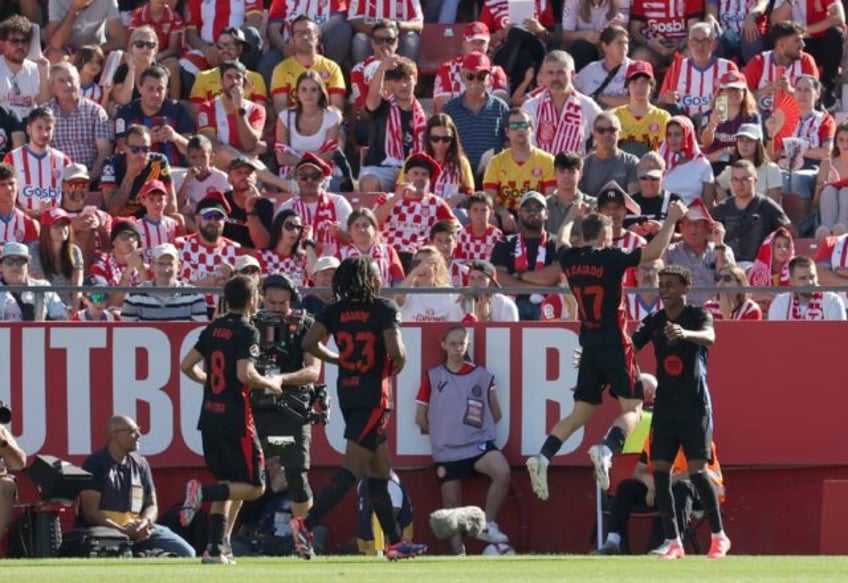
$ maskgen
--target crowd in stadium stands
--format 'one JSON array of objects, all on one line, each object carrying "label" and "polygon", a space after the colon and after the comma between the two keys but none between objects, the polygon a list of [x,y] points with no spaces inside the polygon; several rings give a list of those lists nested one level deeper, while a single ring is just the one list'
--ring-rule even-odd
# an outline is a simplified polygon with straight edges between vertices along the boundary
[{"label": "crowd in stadium stands", "polygon": [[[327,286],[340,259],[367,254],[379,265],[384,287],[476,287],[475,294],[408,294],[397,298],[407,321],[575,320],[577,308],[567,293],[507,295],[495,291],[499,277],[550,265],[560,245],[580,241],[581,219],[594,210],[613,218],[615,246],[627,250],[644,246],[658,230],[671,201],[683,200],[690,209],[663,261],[691,269],[696,287],[751,287],[750,293],[693,293],[689,299],[722,319],[845,319],[845,294],[757,292],[759,286],[822,285],[848,287],[848,118],[844,79],[845,9],[841,0],[556,0],[536,0],[523,16],[506,0],[321,1],[281,0],[6,0],[0,8],[0,312],[3,320],[204,320],[217,312],[216,296],[194,293],[191,286],[218,287],[234,274],[287,274],[300,288]],[[656,294],[646,291],[627,295],[627,316],[638,320],[662,306]],[[629,272],[627,286],[654,288],[662,261]],[[14,292],[22,286],[88,285],[86,293]],[[304,290],[312,308],[321,309],[331,298]],[[152,285],[181,288],[163,297],[142,289]],[[112,293],[112,286],[139,287],[134,293]]]}]

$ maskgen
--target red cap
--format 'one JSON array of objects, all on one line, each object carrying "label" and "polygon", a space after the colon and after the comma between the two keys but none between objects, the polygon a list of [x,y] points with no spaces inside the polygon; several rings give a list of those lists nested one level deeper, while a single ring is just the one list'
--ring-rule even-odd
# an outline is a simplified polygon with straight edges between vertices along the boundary
[{"label": "red cap", "polygon": [[199,214],[206,210],[217,210],[222,213],[226,218],[231,212],[231,207],[224,194],[219,191],[209,191],[197,204],[196,209],[196,213]]},{"label": "red cap", "polygon": [[70,221],[71,217],[64,209],[56,207],[57,208],[51,208],[45,211],[41,216],[40,221],[43,227],[50,226],[63,219]]},{"label": "red cap", "polygon": [[440,164],[433,158],[424,152],[418,152],[409,156],[405,162],[403,170],[405,174],[410,168],[421,167],[428,169],[430,176],[431,184],[433,183],[441,170]]},{"label": "red cap", "polygon": [[491,62],[486,55],[478,51],[474,51],[463,57],[462,64],[462,69],[474,72],[484,71],[491,72]]},{"label": "red cap", "polygon": [[482,22],[477,21],[475,22],[471,22],[466,25],[464,32],[464,39],[466,42],[474,40],[484,40],[489,41],[491,37],[490,31],[487,25]]},{"label": "red cap", "polygon": [[711,226],[715,225],[715,221],[712,217],[703,201],[700,199],[695,199],[689,206],[685,218],[693,221],[704,220]]},{"label": "red cap", "polygon": [[321,171],[325,178],[331,175],[332,169],[327,163],[312,152],[306,152],[295,167],[295,171],[304,166],[312,166]]},{"label": "red cap", "polygon": [[743,89],[747,88],[747,81],[744,75],[740,72],[732,69],[720,77],[719,82],[720,89],[735,88]]},{"label": "red cap", "polygon": [[637,75],[645,75],[650,79],[654,79],[653,67],[651,63],[643,60],[632,60],[628,66],[625,77],[627,82],[633,77]]},{"label": "red cap", "polygon": [[151,180],[144,185],[140,191],[138,197],[140,198],[152,192],[161,192],[167,194],[167,190],[165,185],[162,181],[158,180]]}]

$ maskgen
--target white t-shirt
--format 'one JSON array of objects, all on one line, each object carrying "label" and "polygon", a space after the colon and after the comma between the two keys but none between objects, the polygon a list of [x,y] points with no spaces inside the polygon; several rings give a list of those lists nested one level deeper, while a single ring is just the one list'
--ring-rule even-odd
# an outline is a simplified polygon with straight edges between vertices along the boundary
[{"label": "white t-shirt", "polygon": [[[288,146],[301,153],[311,152],[317,153],[326,141],[329,130],[333,127],[339,125],[342,119],[338,111],[333,108],[328,108],[324,113],[323,121],[320,128],[315,134],[309,135],[303,135],[298,132],[295,121],[296,117],[296,110],[283,110],[278,117],[281,122],[289,131],[289,141]],[[291,127],[288,126],[291,121]]]},{"label": "white t-shirt", "polygon": [[[768,162],[764,163],[756,169],[758,181],[756,187],[756,193],[766,197],[769,189],[783,187],[783,180],[780,168],[773,162]],[[716,179],[717,186],[729,193],[731,192],[730,178],[731,174],[731,167],[727,166]]]},{"label": "white t-shirt", "polygon": [[517,306],[514,300],[510,297],[503,294],[496,293],[492,295],[491,304],[491,321],[496,322],[515,322],[519,321],[519,315]]},{"label": "white t-shirt", "polygon": [[[602,59],[590,63],[583,68],[574,79],[573,84],[577,90],[590,97],[603,82],[610,73],[603,66],[604,61]],[[628,94],[625,86],[625,75],[628,67],[631,62],[629,58],[625,57],[621,65],[613,78],[607,86],[602,90],[601,95],[612,96],[625,96]]]},{"label": "white t-shirt", "polygon": [[460,322],[465,315],[458,301],[458,295],[453,293],[435,294],[423,294],[409,293],[400,310],[402,322]]},{"label": "white t-shirt", "polygon": [[715,179],[711,166],[707,159],[702,157],[678,165],[665,175],[663,185],[666,190],[681,197],[687,205],[702,197],[703,185],[714,183]]},{"label": "white t-shirt", "polygon": [[0,56],[0,105],[4,105],[17,113],[22,119],[26,119],[27,115],[36,105],[36,99],[39,93],[40,85],[40,76],[37,64],[31,60],[25,59],[20,70],[15,75],[8,67],[4,56]]},{"label": "white t-shirt", "polygon": [[224,192],[231,189],[226,173],[214,167],[210,167],[210,175],[203,180],[194,179],[187,184],[185,192],[189,203],[194,208],[210,191],[215,191]]},{"label": "white t-shirt", "polygon": [[[840,297],[834,292],[824,291],[822,301],[823,320],[846,320],[846,312],[845,305]],[[791,316],[791,308],[792,292],[788,292],[777,295],[774,299],[769,308],[768,315],[768,320],[786,321],[794,319]],[[806,320],[806,311],[809,305],[801,303],[800,308],[802,317],[801,320]]]}]

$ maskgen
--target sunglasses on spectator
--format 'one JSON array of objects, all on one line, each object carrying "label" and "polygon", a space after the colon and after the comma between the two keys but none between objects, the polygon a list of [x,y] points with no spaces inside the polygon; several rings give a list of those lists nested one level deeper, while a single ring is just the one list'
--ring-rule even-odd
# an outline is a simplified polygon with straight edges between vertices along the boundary
[{"label": "sunglasses on spectator", "polygon": [[639,178],[639,180],[654,181],[658,181],[661,179],[660,178],[656,176],[646,175],[641,175],[637,178]]},{"label": "sunglasses on spectator", "polygon": [[89,300],[94,303],[105,302],[108,298],[108,294],[104,293],[92,293],[87,296]]},{"label": "sunglasses on spectator", "polygon": [[465,73],[464,76],[465,80],[470,82],[475,81],[482,82],[486,80],[489,74],[488,72],[482,71],[484,72],[472,73]]},{"label": "sunglasses on spectator", "polygon": [[297,173],[297,180],[308,181],[318,181],[323,178],[323,174],[318,172],[309,173],[303,172],[305,173]]},{"label": "sunglasses on spectator", "polygon": [[511,130],[528,129],[532,124],[528,121],[516,121],[514,122],[508,122],[507,127]]},{"label": "sunglasses on spectator", "polygon": [[133,239],[137,241],[139,240],[139,238],[138,234],[128,231],[126,231],[119,234],[118,238],[125,241]]},{"label": "sunglasses on spectator", "polygon": [[128,145],[127,148],[131,153],[136,154],[146,154],[151,152],[151,146],[136,146]]},{"label": "sunglasses on spectator", "polygon": [[12,45],[17,45],[22,46],[27,44],[31,41],[23,37],[15,37],[13,38],[9,38],[5,41]]},{"label": "sunglasses on spectator", "polygon": [[83,188],[87,189],[90,185],[90,182],[87,180],[77,179],[79,180],[72,180],[67,182],[67,185],[72,188]]},{"label": "sunglasses on spectator", "polygon": [[14,266],[18,267],[26,265],[28,263],[28,259],[24,257],[7,257],[2,260],[3,264],[9,266]]},{"label": "sunglasses on spectator", "polygon": [[260,269],[255,267],[248,267],[238,271],[239,274],[246,275],[256,275],[260,274]]},{"label": "sunglasses on spectator", "polygon": [[594,130],[600,134],[609,133],[615,133],[617,130],[617,128],[610,126],[607,126],[603,127],[595,127]]},{"label": "sunglasses on spectator", "polygon": [[142,49],[142,48],[155,49],[157,46],[157,42],[153,41],[145,41],[140,40],[132,42],[135,48]]},{"label": "sunglasses on spectator", "polygon": [[209,212],[204,212],[200,214],[202,219],[208,221],[212,220],[213,221],[223,221],[225,217],[221,213],[217,211],[207,211]]},{"label": "sunglasses on spectator", "polygon": [[446,136],[430,135],[429,139],[431,143],[439,143],[437,142],[446,143],[451,143],[453,140],[453,136]]},{"label": "sunglasses on spectator", "polygon": [[725,282],[727,283],[736,282],[736,278],[731,274],[717,274],[715,277],[715,281],[718,282]]},{"label": "sunglasses on spectator", "polygon": [[397,41],[397,37],[393,36],[384,37],[376,36],[372,38],[374,42],[379,45],[388,45],[393,44]]},{"label": "sunglasses on spectator", "polygon": [[301,225],[289,222],[285,222],[283,225],[285,230],[290,231],[301,231],[305,228]]}]

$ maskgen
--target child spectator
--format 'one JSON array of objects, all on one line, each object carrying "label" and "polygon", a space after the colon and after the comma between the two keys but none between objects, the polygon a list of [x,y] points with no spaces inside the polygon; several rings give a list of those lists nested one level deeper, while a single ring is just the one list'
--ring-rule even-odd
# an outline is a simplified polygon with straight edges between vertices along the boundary
[{"label": "child spectator", "polygon": [[136,222],[141,238],[140,243],[146,257],[149,261],[151,251],[154,247],[166,243],[174,243],[180,231],[178,222],[173,217],[163,216],[168,196],[166,186],[160,180],[153,180],[146,183],[139,194],[139,201],[146,211],[145,215]]},{"label": "child spectator", "polygon": [[73,64],[79,72],[81,96],[91,100],[105,107],[108,101],[109,90],[104,90],[104,88],[99,82],[105,61],[105,57],[101,47],[94,45],[87,45],[80,48],[80,49],[74,57]]},{"label": "child spectator", "polygon": [[205,196],[209,192],[215,191],[224,192],[230,189],[227,174],[211,165],[211,160],[213,145],[208,137],[198,134],[190,138],[187,145],[187,154],[188,168],[177,195],[178,203],[187,225],[193,230],[194,223],[193,219],[195,207]]},{"label": "child spectator", "polygon": [[490,260],[495,244],[503,237],[502,231],[490,222],[494,207],[491,197],[483,192],[476,192],[467,198],[469,223],[457,232],[457,247],[455,255],[458,259],[469,260]]}]

